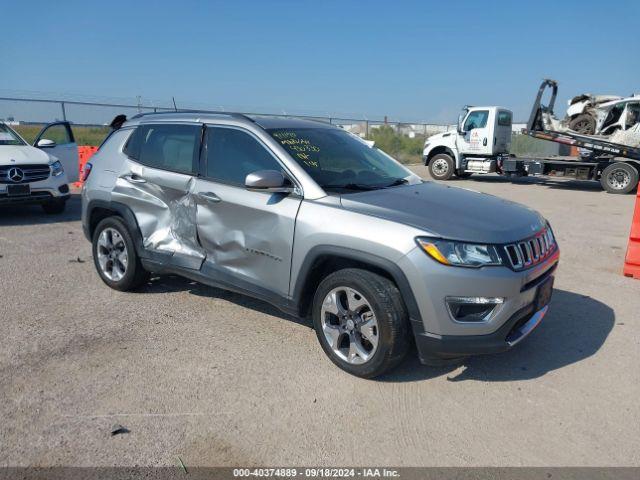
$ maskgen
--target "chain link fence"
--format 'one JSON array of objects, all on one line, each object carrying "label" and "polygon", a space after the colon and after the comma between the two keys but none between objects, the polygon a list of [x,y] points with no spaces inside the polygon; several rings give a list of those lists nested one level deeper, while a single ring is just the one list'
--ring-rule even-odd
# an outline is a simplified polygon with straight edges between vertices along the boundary
[{"label": "chain link fence", "polygon": [[[176,110],[173,105],[136,103],[124,101],[103,102],[78,100],[71,98],[61,98],[0,96],[0,120],[18,126],[20,133],[28,140],[36,135],[41,125],[60,120],[71,121],[79,144],[90,145],[98,145],[107,133],[109,124],[116,115],[124,114],[128,117],[141,113],[159,112]],[[286,112],[279,113],[233,110],[220,107],[213,109],[190,105],[179,105],[178,110],[195,110],[209,112],[233,111],[250,115],[281,116],[309,119],[333,124],[364,138],[374,139],[381,148],[405,163],[415,163],[421,161],[422,146],[426,138],[434,134],[455,130],[456,126],[434,123],[396,121],[387,119],[347,118],[339,116],[294,114]],[[557,144],[520,135],[515,123],[511,152],[518,155],[548,156],[560,154]],[[392,139],[389,132],[393,132]]]},{"label": "chain link fence", "polygon": [[[173,106],[124,103],[109,103],[82,101],[67,99],[35,98],[22,98],[5,96],[0,98],[0,121],[11,123],[44,124],[60,120],[68,121],[74,124],[86,126],[107,126],[116,115],[124,114],[128,117],[141,113],[172,111],[177,109]],[[427,136],[446,131],[454,127],[450,125],[431,123],[420,123],[382,119],[352,118],[345,118],[338,116],[293,114],[250,111],[237,112],[252,115],[280,116],[284,114],[291,117],[311,119],[336,125],[364,137],[370,136],[371,132],[383,125],[387,125],[396,132],[412,138],[416,136]],[[225,108],[213,109],[181,105],[177,110],[197,110],[207,112],[222,112]]]}]

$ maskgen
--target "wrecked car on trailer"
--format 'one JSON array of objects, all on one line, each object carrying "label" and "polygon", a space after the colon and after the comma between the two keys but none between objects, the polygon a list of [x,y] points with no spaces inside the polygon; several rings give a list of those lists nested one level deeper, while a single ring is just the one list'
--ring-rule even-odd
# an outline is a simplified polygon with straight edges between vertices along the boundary
[{"label": "wrecked car on trailer", "polygon": [[617,132],[632,130],[640,121],[640,95],[633,95],[626,98],[608,95],[594,95],[587,94],[577,96],[570,100],[565,119],[560,123],[562,127],[580,134],[611,136],[617,134],[623,140],[638,142],[634,135],[621,135]]}]

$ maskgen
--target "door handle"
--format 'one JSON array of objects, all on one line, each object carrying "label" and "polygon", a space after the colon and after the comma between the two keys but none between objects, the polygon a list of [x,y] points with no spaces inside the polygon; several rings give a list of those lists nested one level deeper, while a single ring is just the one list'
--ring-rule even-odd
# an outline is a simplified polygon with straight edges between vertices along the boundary
[{"label": "door handle", "polygon": [[221,202],[221,198],[216,195],[215,193],[211,192],[201,192],[197,195],[203,199],[213,203],[217,203]]},{"label": "door handle", "polygon": [[487,138],[485,137],[483,141],[483,146],[486,146],[487,144]]},{"label": "door handle", "polygon": [[134,175],[125,175],[123,178],[127,181],[131,183],[133,183],[142,184],[147,182],[146,180],[138,176]]}]

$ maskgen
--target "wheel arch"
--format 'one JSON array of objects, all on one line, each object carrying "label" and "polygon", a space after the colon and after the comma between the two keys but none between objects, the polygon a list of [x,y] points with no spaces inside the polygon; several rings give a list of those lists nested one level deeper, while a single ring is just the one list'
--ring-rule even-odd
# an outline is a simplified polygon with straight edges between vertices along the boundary
[{"label": "wheel arch", "polygon": [[640,160],[624,158],[617,157],[606,163],[600,165],[602,172],[608,167],[619,163],[623,163],[632,166],[640,175]]},{"label": "wheel arch", "polygon": [[630,159],[627,159],[623,160],[623,162],[628,164],[635,168],[638,172],[640,175],[640,161],[638,160]]},{"label": "wheel arch", "polygon": [[366,252],[345,247],[340,247],[328,245],[321,245],[313,248],[309,251],[299,271],[293,291],[293,297],[301,316],[306,317],[309,313],[317,287],[326,276],[336,271],[346,268],[359,268],[373,272],[392,280],[400,292],[408,312],[413,328],[422,327],[422,321],[415,297],[408,280],[398,265],[385,258]]},{"label": "wheel arch", "polygon": [[455,153],[448,147],[443,145],[432,148],[434,149],[430,150],[427,156],[425,164],[428,165],[433,157],[439,154],[445,154],[450,155],[454,162],[454,168],[457,160]]},{"label": "wheel arch", "polygon": [[120,217],[125,223],[133,239],[136,252],[140,257],[144,257],[144,251],[142,237],[135,215],[129,207],[119,202],[110,202],[102,200],[93,200],[88,203],[85,229],[85,233],[88,239],[92,241],[94,232],[98,224],[104,219],[113,216]]}]

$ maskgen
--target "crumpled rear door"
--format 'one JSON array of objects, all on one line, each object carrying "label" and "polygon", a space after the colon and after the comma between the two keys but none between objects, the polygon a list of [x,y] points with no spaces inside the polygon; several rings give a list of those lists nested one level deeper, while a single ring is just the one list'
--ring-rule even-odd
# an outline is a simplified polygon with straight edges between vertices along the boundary
[{"label": "crumpled rear door", "polygon": [[[189,125],[176,126],[177,133],[172,135],[168,130],[171,126],[163,125],[156,126],[144,127],[140,149],[140,158],[126,161],[117,179],[112,195],[113,200],[126,204],[134,213],[143,238],[143,245],[148,251],[166,254],[171,265],[195,269],[199,269],[205,257],[204,251],[198,242],[196,227],[196,206],[193,194],[199,149],[199,130],[193,134],[198,136],[197,145],[175,145],[190,137],[182,131]],[[170,170],[175,164],[184,163],[179,157],[194,156],[193,173],[183,173]],[[165,135],[145,152],[145,141],[154,142],[154,136]],[[148,164],[167,166],[165,168],[154,168]]]}]

